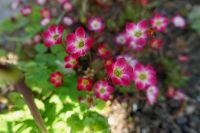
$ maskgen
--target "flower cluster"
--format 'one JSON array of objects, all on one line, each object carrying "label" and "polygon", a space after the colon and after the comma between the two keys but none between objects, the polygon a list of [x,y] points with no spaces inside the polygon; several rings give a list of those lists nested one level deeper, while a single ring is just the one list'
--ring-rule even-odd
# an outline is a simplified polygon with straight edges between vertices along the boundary
[{"label": "flower cluster", "polygon": [[160,48],[164,43],[164,42],[161,38],[157,38],[152,37],[154,36],[156,32],[164,32],[166,31],[168,26],[170,23],[171,22],[175,27],[183,29],[186,27],[186,22],[184,18],[182,16],[178,15],[177,15],[171,19],[169,19],[163,15],[159,13],[156,13],[153,17],[148,20],[142,20],[137,23],[130,22],[126,24],[126,27],[124,31],[118,34],[115,38],[116,45],[117,44],[124,45],[128,45],[128,47],[137,51],[141,51],[146,44],[149,44],[152,48],[156,49],[160,49]]},{"label": "flower cluster", "polygon": [[[112,53],[106,43],[94,40],[93,38],[97,38],[102,35],[102,31],[106,29],[106,25],[101,17],[93,17],[88,20],[86,25],[87,29],[86,30],[82,27],[77,27],[74,33],[70,33],[63,37],[64,29],[63,25],[51,25],[43,34],[44,42],[45,46],[49,48],[55,45],[62,45],[65,49],[66,55],[64,59],[64,67],[68,69],[68,68],[73,69],[78,72],[82,69],[81,64],[82,66],[82,58],[89,63],[88,69],[92,67],[91,63],[94,59],[99,58],[103,61],[104,74],[105,74],[103,79],[98,79],[88,76],[84,72],[84,75],[78,76],[79,78],[77,82],[77,89],[80,91],[85,91],[90,94],[94,94],[98,98],[102,99],[106,101],[110,99],[110,95],[113,93],[114,89],[120,86],[126,86],[124,87],[135,85],[135,88],[139,91],[146,93],[146,98],[149,105],[154,104],[157,100],[159,91],[157,83],[157,77],[156,72],[151,65],[145,65],[138,61],[134,55],[130,52],[127,54]],[[157,13],[153,17],[148,20],[142,20],[136,23],[134,22],[130,22],[125,25],[125,29],[123,31],[116,35],[114,39],[116,44],[121,45],[120,47],[127,47],[127,51],[133,49],[137,51],[141,51],[148,43],[151,48],[160,49],[164,43],[163,39],[153,36],[157,32],[161,32],[165,33],[167,27],[171,22],[175,27],[183,29],[186,25],[186,22],[183,17],[178,15],[174,17],[171,20],[161,14]],[[40,12],[42,20],[42,25],[47,25],[52,18],[50,10],[44,7]],[[59,72],[57,72],[53,74],[52,73],[50,82],[57,87],[61,86],[63,82],[63,75]],[[67,0],[57,0],[57,2],[61,4],[63,10],[70,12],[73,8],[72,4]],[[63,16],[62,20],[62,24],[68,27],[74,24],[75,20],[69,16]],[[181,93],[177,91],[178,92],[173,93],[173,97],[177,99],[181,97]],[[139,1],[144,5],[149,2],[144,0],[145,1]],[[94,71],[92,75],[95,76],[96,72]],[[95,57],[91,57],[92,54]],[[47,23],[47,19],[49,20]]]},{"label": "flower cluster", "polygon": [[[93,43],[93,39],[92,38],[87,36],[85,31],[82,27],[78,27],[75,32],[76,33],[71,33],[67,35],[65,40],[66,46],[66,53],[68,54],[64,59],[64,64],[65,68],[77,68],[78,66],[78,60],[79,58],[84,56],[89,52],[91,48]],[[45,42],[45,46],[50,47],[51,47],[58,44],[63,45],[62,37],[64,30],[64,28],[60,25],[54,25],[50,27],[43,33],[43,37]],[[102,99],[106,101],[109,100],[110,96],[114,89],[109,84],[107,81],[99,81],[101,82],[97,82],[94,86],[94,93],[96,97]],[[79,78],[78,80],[77,89],[80,91],[86,91],[90,92],[93,88],[92,81],[90,78]],[[62,75],[60,72],[56,72],[51,75],[51,80],[49,81],[57,87],[59,87],[62,85],[63,81]],[[103,44],[100,44],[98,48],[98,53],[101,58],[105,58],[110,55],[110,53]],[[106,63],[106,65],[109,65],[109,63]],[[111,65],[112,61],[110,64]]]}]

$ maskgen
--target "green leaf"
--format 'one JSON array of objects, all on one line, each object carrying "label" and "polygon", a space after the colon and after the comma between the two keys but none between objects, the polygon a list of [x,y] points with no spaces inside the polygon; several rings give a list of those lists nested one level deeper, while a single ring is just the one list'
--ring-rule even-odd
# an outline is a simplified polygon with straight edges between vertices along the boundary
[{"label": "green leaf", "polygon": [[44,53],[49,49],[43,45],[43,44],[39,44],[35,46],[34,49],[39,53]]},{"label": "green leaf", "polygon": [[100,110],[104,108],[106,103],[105,101],[98,99],[96,99],[95,102],[96,108]]},{"label": "green leaf", "polygon": [[0,50],[0,57],[8,55],[7,54],[7,52],[5,50],[1,49]]},{"label": "green leaf", "polygon": [[62,45],[62,44],[58,45],[53,45],[51,48],[52,53],[55,53],[56,54],[62,51],[63,53],[64,49]]},{"label": "green leaf", "polygon": [[12,92],[8,94],[9,100],[16,105],[17,108],[20,109],[24,107],[25,103],[22,97],[19,93],[15,92]]}]

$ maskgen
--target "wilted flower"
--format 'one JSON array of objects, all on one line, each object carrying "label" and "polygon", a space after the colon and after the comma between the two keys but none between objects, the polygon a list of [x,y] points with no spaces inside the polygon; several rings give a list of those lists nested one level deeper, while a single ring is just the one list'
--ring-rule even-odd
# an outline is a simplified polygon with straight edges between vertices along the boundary
[{"label": "wilted flower", "polygon": [[44,41],[45,46],[50,47],[53,45],[62,44],[62,35],[64,31],[64,28],[60,25],[53,25],[49,27],[43,34],[44,35],[42,35],[45,41],[45,43]]},{"label": "wilted flower", "polygon": [[96,83],[94,88],[94,90],[95,88],[94,93],[96,97],[104,100],[105,101],[109,100],[111,93],[113,93],[114,90],[113,87],[108,84],[107,81],[101,81],[97,83]]},{"label": "wilted flower", "polygon": [[158,95],[158,88],[155,86],[149,86],[146,91],[146,95],[147,99],[149,105],[151,105],[155,103],[156,103]]},{"label": "wilted flower", "polygon": [[183,92],[182,90],[173,88],[174,87],[170,87],[167,91],[166,96],[169,98],[171,98],[175,100],[185,100],[187,97]]},{"label": "wilted flower", "polygon": [[178,100],[185,100],[187,97],[182,90],[178,89],[179,90],[176,90],[174,94],[173,99]]}]

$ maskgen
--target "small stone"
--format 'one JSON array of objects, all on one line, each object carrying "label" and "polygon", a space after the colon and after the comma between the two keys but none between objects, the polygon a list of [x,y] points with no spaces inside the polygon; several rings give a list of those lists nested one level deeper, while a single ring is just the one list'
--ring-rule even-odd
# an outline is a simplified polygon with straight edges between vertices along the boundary
[{"label": "small stone", "polygon": [[177,119],[176,122],[178,125],[183,126],[187,124],[188,120],[186,117],[181,117]]},{"label": "small stone", "polygon": [[186,113],[188,114],[192,114],[195,110],[196,109],[195,106],[191,105],[189,106],[187,106],[186,109]]},{"label": "small stone", "polygon": [[138,105],[137,104],[133,104],[132,107],[132,111],[135,112],[138,110]]}]

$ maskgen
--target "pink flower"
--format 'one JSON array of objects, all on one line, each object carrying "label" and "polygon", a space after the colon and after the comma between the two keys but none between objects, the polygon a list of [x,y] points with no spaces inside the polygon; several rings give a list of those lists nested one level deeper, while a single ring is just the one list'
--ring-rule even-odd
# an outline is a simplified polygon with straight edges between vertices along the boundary
[{"label": "pink flower", "polygon": [[24,6],[20,11],[20,12],[23,16],[27,16],[31,14],[32,12],[32,8],[29,6]]},{"label": "pink flower", "polygon": [[151,66],[148,66],[146,67],[141,64],[138,63],[135,67],[135,69],[133,71],[133,80],[135,81],[136,87],[139,90],[143,90],[147,88],[149,86],[155,85],[157,81],[156,76],[156,74],[154,70]]},{"label": "pink flower", "polygon": [[66,51],[71,54],[76,55],[78,57],[83,56],[85,55],[87,51],[89,51],[93,43],[93,39],[89,37],[86,37],[84,29],[81,27],[80,27],[76,29],[75,34],[72,33],[67,35],[66,38],[67,48],[66,46]]},{"label": "pink flower", "polygon": [[50,77],[50,81],[56,88],[60,87],[63,83],[63,75],[59,72],[54,72],[56,73],[52,73]]},{"label": "pink flower", "polygon": [[180,100],[180,101],[188,99],[187,98],[187,97],[183,92],[182,90],[178,89],[179,90],[172,88],[174,87],[170,87],[167,91],[166,96],[169,98],[171,98],[175,100]]},{"label": "pink flower", "polygon": [[151,47],[156,49],[160,49],[160,48],[163,44],[163,40],[155,38],[150,41],[150,45]]},{"label": "pink flower", "polygon": [[109,56],[110,52],[109,51],[105,46],[104,44],[100,44],[98,47],[98,53],[101,58],[105,58],[105,57]]},{"label": "pink flower", "polygon": [[105,101],[109,100],[110,98],[111,92],[112,94],[114,90],[113,87],[108,84],[107,81],[101,81],[97,83],[96,82],[94,89],[95,87],[94,93],[96,97],[104,100]]},{"label": "pink flower", "polygon": [[124,58],[126,61],[132,68],[134,71],[136,64],[139,62],[137,60],[132,57],[134,56],[126,55],[120,55],[122,56],[118,56],[117,59],[122,58]]},{"label": "pink flower", "polygon": [[57,0],[57,2],[61,4],[65,2],[65,1],[69,1],[67,0]]},{"label": "pink flower", "polygon": [[183,91],[179,89],[177,90],[176,90],[173,97],[172,98],[176,100],[180,100],[180,101],[188,99],[187,98],[187,97],[183,92]]},{"label": "pink flower", "polygon": [[155,86],[149,86],[146,91],[146,95],[147,99],[149,105],[154,105],[152,104],[156,103],[158,95],[158,88]]},{"label": "pink flower", "polygon": [[35,35],[35,37],[34,35],[32,39],[34,44],[36,45],[40,43],[42,39],[41,35],[39,33]]},{"label": "pink flower", "polygon": [[141,5],[145,6],[149,4],[149,0],[140,0],[138,1],[142,4]]},{"label": "pink flower", "polygon": [[69,17],[70,16],[65,16],[64,18],[63,16],[63,21],[62,21],[66,26],[70,26],[74,24],[74,22],[73,18]]},{"label": "pink flower", "polygon": [[126,34],[125,32],[121,32],[123,33],[119,33],[115,38],[115,42],[118,44],[122,45],[126,44],[127,41]]},{"label": "pink flower", "polygon": [[108,58],[104,61],[104,66],[107,73],[109,76],[109,72],[112,67],[113,61],[114,60],[110,57]]},{"label": "pink flower", "polygon": [[72,10],[73,8],[73,4],[72,6],[71,2],[67,1],[64,1],[62,4],[62,9],[68,12]]},{"label": "pink flower", "polygon": [[183,62],[187,62],[189,59],[190,58],[186,55],[181,55],[178,57],[179,61]]},{"label": "pink flower", "polygon": [[51,22],[51,18],[43,18],[40,22],[41,27],[42,26],[45,26],[49,24]]},{"label": "pink flower", "polygon": [[106,59],[104,63],[105,66],[111,66],[113,62],[113,59],[110,57]]},{"label": "pink flower", "polygon": [[131,23],[128,23],[126,26],[126,32],[128,40],[134,41],[137,45],[138,44],[142,45],[146,44],[147,34],[146,35],[147,25],[147,21],[145,20],[140,21],[138,24]]},{"label": "pink flower", "polygon": [[16,10],[19,6],[22,1],[20,0],[15,0],[13,1],[12,1],[11,5],[11,9],[14,10]]},{"label": "pink flower", "polygon": [[160,14],[155,14],[154,16],[150,21],[150,23],[152,27],[153,28],[159,32],[161,32],[165,31],[168,24],[168,19]]},{"label": "pink flower", "polygon": [[79,78],[78,81],[77,89],[80,91],[84,91],[83,90],[87,91],[91,91],[92,89],[92,83],[91,79],[87,78]]},{"label": "pink flower", "polygon": [[53,45],[62,44],[62,35],[64,31],[64,28],[60,25],[53,25],[49,27],[43,34],[44,35],[42,35],[45,41],[45,43],[44,43],[46,47],[51,47]]},{"label": "pink flower", "polygon": [[78,58],[77,57],[73,55],[68,55],[70,56],[66,56],[64,60],[65,62],[65,68],[76,68],[78,64]]},{"label": "pink flower", "polygon": [[42,18],[51,18],[51,13],[49,9],[48,8],[44,8],[40,10],[41,19]]},{"label": "pink flower", "polygon": [[108,71],[109,75],[111,78],[114,84],[118,85],[127,86],[131,84],[132,79],[131,79],[133,71],[133,69],[129,65],[124,58],[120,58],[118,59],[113,63],[111,68]]},{"label": "pink flower", "polygon": [[132,39],[129,39],[127,45],[128,43],[128,47],[135,50],[139,52],[140,51],[141,51],[144,46],[144,44],[139,44]]},{"label": "pink flower", "polygon": [[173,23],[175,27],[179,28],[183,28],[182,29],[186,27],[186,23],[185,19],[181,16],[178,15],[172,18],[172,23]]},{"label": "pink flower", "polygon": [[166,93],[166,96],[170,98],[172,98],[175,94],[175,89],[173,87],[169,87]]},{"label": "pink flower", "polygon": [[48,1],[46,0],[38,0],[35,2],[39,5],[43,5]]},{"label": "pink flower", "polygon": [[90,31],[94,31],[99,32],[103,30],[105,26],[102,19],[99,17],[95,17],[97,18],[90,18],[88,21],[88,28]]}]

